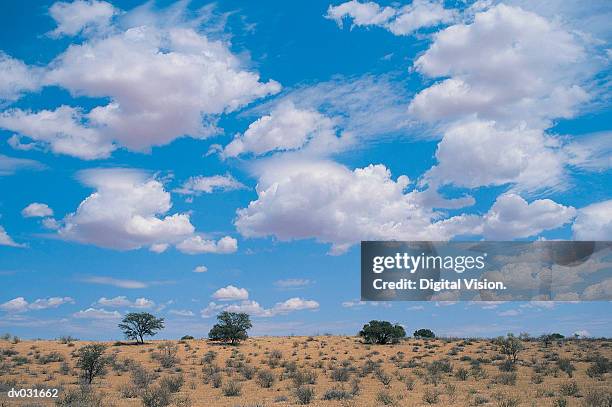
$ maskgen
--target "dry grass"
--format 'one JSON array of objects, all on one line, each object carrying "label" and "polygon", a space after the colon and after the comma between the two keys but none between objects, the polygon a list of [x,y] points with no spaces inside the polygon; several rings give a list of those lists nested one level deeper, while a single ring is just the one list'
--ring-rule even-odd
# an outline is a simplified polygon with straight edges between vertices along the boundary
[{"label": "dry grass", "polygon": [[212,344],[205,340],[169,341],[151,341],[141,346],[109,343],[105,353],[110,359],[106,374],[95,379],[91,390],[80,390],[75,351],[90,342],[76,341],[0,341],[0,406],[25,405],[29,406],[50,405],[41,400],[29,400],[21,403],[5,399],[7,388],[61,388],[60,395],[71,394],[74,406],[143,406],[145,401],[147,406],[219,406],[240,407],[300,405],[309,402],[311,406],[463,406],[611,406],[612,373],[601,373],[612,358],[612,340],[587,340],[559,342],[546,347],[541,342],[527,341],[516,365],[508,364],[490,340],[406,340],[394,345],[365,345],[356,337],[325,336],[321,337],[277,337],[249,339],[237,347]]}]

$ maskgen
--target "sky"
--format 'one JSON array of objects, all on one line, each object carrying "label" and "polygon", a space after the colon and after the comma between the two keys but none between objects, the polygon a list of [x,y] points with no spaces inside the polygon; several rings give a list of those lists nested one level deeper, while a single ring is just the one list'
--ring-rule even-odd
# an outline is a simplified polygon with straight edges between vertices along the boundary
[{"label": "sky", "polygon": [[52,338],[67,334],[84,339],[120,340],[119,321],[127,312],[147,311],[165,318],[166,327],[159,337],[205,336],[221,310],[247,312],[253,317],[252,335],[354,334],[371,318],[402,323],[409,333],[424,327],[446,336],[491,336],[514,332],[612,336],[610,302],[359,302],[360,240],[612,240],[610,62],[612,4],[602,0],[585,3],[508,1],[293,2],[203,1],[158,2],[77,0],[73,2],[38,1],[4,4],[0,22],[0,330],[24,337]]}]

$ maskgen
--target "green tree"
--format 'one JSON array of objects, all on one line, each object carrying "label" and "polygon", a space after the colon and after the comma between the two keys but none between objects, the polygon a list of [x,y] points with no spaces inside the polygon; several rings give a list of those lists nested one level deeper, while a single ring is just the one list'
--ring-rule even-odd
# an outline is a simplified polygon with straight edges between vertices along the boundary
[{"label": "green tree", "polygon": [[493,340],[493,342],[498,348],[502,354],[506,355],[508,360],[515,364],[518,359],[518,353],[524,349],[524,347],[521,340],[512,334],[510,333],[505,337],[501,336]]},{"label": "green tree", "polygon": [[122,321],[118,326],[123,332],[127,339],[135,340],[139,343],[144,344],[144,336],[153,336],[160,330],[164,328],[164,318],[158,318],[151,314],[146,312],[141,313],[129,313],[124,317]]},{"label": "green tree", "polygon": [[249,315],[245,313],[236,313],[224,311],[217,316],[218,323],[213,326],[208,335],[210,339],[214,341],[229,342],[232,344],[236,344],[248,338],[247,332],[252,326]]},{"label": "green tree", "polygon": [[366,343],[384,344],[393,343],[397,343],[400,339],[405,337],[406,333],[403,327],[398,324],[394,325],[387,321],[372,320],[367,324],[364,325],[363,329],[359,332],[359,336],[363,337]]},{"label": "green tree", "polygon": [[435,338],[435,336],[434,332],[429,329],[419,329],[415,331],[414,330],[413,336],[416,338]]},{"label": "green tree", "polygon": [[77,362],[76,367],[82,370],[82,376],[87,383],[91,384],[94,378],[98,376],[102,376],[105,372],[105,366],[109,360],[103,356],[106,347],[102,344],[91,344],[80,348],[77,352]]}]

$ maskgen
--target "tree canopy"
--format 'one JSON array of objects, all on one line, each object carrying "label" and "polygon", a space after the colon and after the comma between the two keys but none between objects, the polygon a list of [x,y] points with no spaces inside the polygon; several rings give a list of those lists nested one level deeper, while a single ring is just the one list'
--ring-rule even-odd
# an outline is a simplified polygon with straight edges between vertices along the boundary
[{"label": "tree canopy", "polygon": [[164,318],[158,318],[151,314],[146,312],[142,312],[140,313],[129,313],[124,317],[122,321],[118,326],[123,332],[127,339],[135,340],[139,343],[144,343],[144,336],[153,336],[160,330],[164,328]]},{"label": "tree canopy", "polygon": [[366,343],[382,344],[395,343],[406,336],[406,333],[403,327],[398,324],[394,325],[387,321],[372,320],[367,324],[364,325],[363,329],[359,332],[359,336],[363,337]]},{"label": "tree canopy", "polygon": [[217,316],[218,323],[213,326],[208,335],[211,340],[236,344],[248,338],[247,332],[252,326],[249,315],[245,313],[236,313],[224,311]]},{"label": "tree canopy", "polygon": [[433,331],[429,329],[419,329],[415,331],[414,330],[413,336],[416,338],[435,338],[435,335]]}]

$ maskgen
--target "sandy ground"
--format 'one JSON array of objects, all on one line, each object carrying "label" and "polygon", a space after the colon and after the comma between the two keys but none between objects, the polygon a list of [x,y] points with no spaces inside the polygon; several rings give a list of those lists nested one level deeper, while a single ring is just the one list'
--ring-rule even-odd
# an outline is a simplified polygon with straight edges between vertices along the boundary
[{"label": "sandy ground", "polygon": [[[171,341],[149,341],[144,345],[106,343],[105,356],[113,357],[104,376],[94,379],[92,390],[101,398],[103,406],[143,406],[142,396],[143,386],[133,386],[133,367],[139,365],[157,377],[149,387],[155,388],[165,376],[183,376],[184,383],[178,392],[172,393],[171,400],[173,406],[219,406],[242,407],[299,405],[296,393],[296,371],[315,383],[305,385],[315,391],[311,406],[377,406],[384,405],[409,406],[437,405],[442,406],[589,406],[603,398],[602,406],[609,406],[612,388],[611,372],[598,377],[589,377],[587,371],[597,354],[612,360],[612,340],[588,340],[557,342],[545,347],[541,342],[527,341],[516,365],[516,382],[512,384],[512,373],[502,372],[498,366],[505,360],[490,340],[425,340],[409,339],[394,345],[365,345],[356,337],[322,336],[318,337],[265,337],[249,339],[238,346],[223,346],[203,340]],[[66,344],[58,341],[0,341],[0,406],[28,406],[51,405],[57,402],[40,399],[8,400],[6,390],[12,388],[59,388],[60,402],[69,390],[79,388],[80,375],[76,365],[75,351],[90,342],[78,341]],[[176,347],[174,366],[162,367],[159,356],[163,346]],[[262,388],[257,379],[260,370],[271,370],[275,380],[270,388]],[[453,371],[447,368],[436,377],[428,367],[434,360],[447,359]],[[324,400],[325,393],[331,389],[344,389],[347,395],[344,400]],[[559,367],[558,358],[568,359],[575,369],[571,378]],[[238,384],[241,393],[237,396],[225,396],[224,391],[230,381]],[[216,389],[209,373],[215,366],[220,370],[217,378],[222,384]],[[212,362],[203,359],[210,350],[216,354]],[[462,368],[468,372],[464,381],[458,372]]]}]

